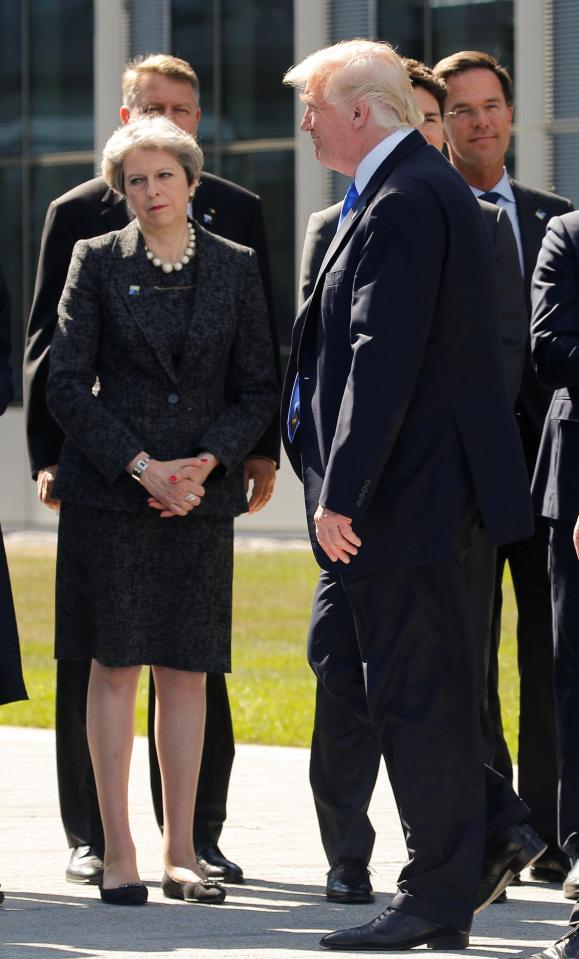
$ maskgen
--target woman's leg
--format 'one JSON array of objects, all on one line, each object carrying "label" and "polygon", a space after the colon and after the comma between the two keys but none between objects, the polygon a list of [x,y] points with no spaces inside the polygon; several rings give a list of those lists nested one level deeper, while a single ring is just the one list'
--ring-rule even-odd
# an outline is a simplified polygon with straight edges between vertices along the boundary
[{"label": "woman's leg", "polygon": [[196,862],[192,838],[194,809],[204,735],[205,717],[205,674],[154,666],[153,668],[157,700],[156,705],[155,733],[163,790],[163,813],[164,817],[163,846],[165,872],[175,880],[194,881],[205,876]]},{"label": "woman's leg", "polygon": [[137,686],[141,667],[105,667],[93,659],[89,683],[87,703],[87,732],[103,825],[105,846],[103,886],[108,889],[127,883],[139,882],[135,849],[130,830],[128,812],[128,792],[129,772],[134,736],[134,720]]}]

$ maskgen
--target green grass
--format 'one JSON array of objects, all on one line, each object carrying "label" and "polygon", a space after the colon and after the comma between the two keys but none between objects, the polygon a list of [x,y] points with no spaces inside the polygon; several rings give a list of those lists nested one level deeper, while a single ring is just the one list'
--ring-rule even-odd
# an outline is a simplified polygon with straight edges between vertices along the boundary
[{"label": "green grass", "polygon": [[[228,681],[237,741],[281,745],[308,746],[311,736],[314,696],[314,681],[306,661],[305,650],[312,595],[317,576],[317,568],[309,551],[281,551],[266,553],[237,552],[235,571],[233,655],[233,674]],[[20,633],[25,675],[30,701],[3,707],[0,718],[3,724],[43,727],[53,726],[55,666],[52,658],[54,601],[54,555],[50,550],[19,547],[9,549],[9,561]],[[501,698],[509,748],[515,748],[518,707],[515,632],[516,614],[510,581],[506,583],[501,650]],[[145,734],[147,686],[144,677],[140,686],[137,709],[137,731]]]}]

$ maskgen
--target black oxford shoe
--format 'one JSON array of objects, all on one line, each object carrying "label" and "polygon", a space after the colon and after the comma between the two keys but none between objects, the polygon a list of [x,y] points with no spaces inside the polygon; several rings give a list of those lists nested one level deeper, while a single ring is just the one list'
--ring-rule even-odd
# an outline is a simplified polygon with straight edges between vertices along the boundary
[{"label": "black oxford shoe", "polygon": [[476,898],[474,912],[478,913],[497,898],[517,874],[534,863],[546,851],[547,845],[539,836],[533,828],[526,824],[518,824],[510,827],[505,833],[492,843],[487,850],[483,866],[481,878]]},{"label": "black oxford shoe", "polygon": [[329,901],[354,904],[359,903],[370,903],[374,901],[374,897],[366,862],[359,858],[342,857],[336,860],[332,865],[327,875],[326,896]]},{"label": "black oxford shoe", "polygon": [[561,882],[567,875],[571,866],[570,858],[565,854],[556,846],[548,846],[547,850],[537,859],[531,869],[531,875],[535,878],[547,882]]},{"label": "black oxford shoe", "polygon": [[98,885],[102,879],[104,866],[103,862],[102,853],[94,846],[85,845],[73,848],[71,854],[68,866],[66,870],[66,880],[70,882],[81,884],[91,884]]},{"label": "black oxford shoe", "polygon": [[579,955],[579,925],[572,923],[564,935],[552,945],[543,951],[534,954],[528,959],[578,959]]},{"label": "black oxford shoe", "polygon": [[235,884],[242,884],[244,880],[242,868],[226,858],[221,852],[217,844],[212,843],[200,847],[197,851],[196,858],[197,862],[202,868],[208,879],[213,879]]},{"label": "black oxford shoe", "polygon": [[566,876],[563,885],[563,890],[564,896],[568,899],[575,900],[579,899],[579,859],[574,861],[570,870]]},{"label": "black oxford shoe", "polygon": [[363,950],[397,951],[409,949],[426,944],[429,948],[443,950],[465,949],[469,944],[469,936],[467,932],[454,929],[428,921],[401,911],[388,908],[371,922],[361,926],[337,931],[325,935],[320,941],[321,946],[329,949],[358,951]]}]

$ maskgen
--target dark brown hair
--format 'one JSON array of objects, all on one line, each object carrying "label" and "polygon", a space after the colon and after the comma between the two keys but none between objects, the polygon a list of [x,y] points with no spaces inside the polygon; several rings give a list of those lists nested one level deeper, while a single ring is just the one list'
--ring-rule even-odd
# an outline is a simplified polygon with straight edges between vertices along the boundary
[{"label": "dark brown hair", "polygon": [[446,86],[443,79],[435,76],[432,70],[422,62],[411,58],[402,57],[401,60],[411,81],[413,87],[420,87],[424,89],[434,97],[439,104],[441,115],[444,111],[444,107],[446,95]]},{"label": "dark brown hair", "polygon": [[479,51],[460,51],[441,60],[434,66],[433,71],[435,77],[440,78],[446,83],[450,76],[458,75],[473,69],[486,69],[492,72],[500,82],[507,105],[513,106],[513,81],[507,69],[499,63],[492,55]]}]

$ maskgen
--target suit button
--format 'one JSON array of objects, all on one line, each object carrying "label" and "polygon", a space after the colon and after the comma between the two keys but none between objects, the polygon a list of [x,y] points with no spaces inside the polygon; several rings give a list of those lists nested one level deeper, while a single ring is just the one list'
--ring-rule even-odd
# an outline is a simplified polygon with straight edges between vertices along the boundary
[{"label": "suit button", "polygon": [[168,394],[167,400],[170,405],[175,405],[179,402],[180,398],[178,393],[174,392],[172,392]]}]

